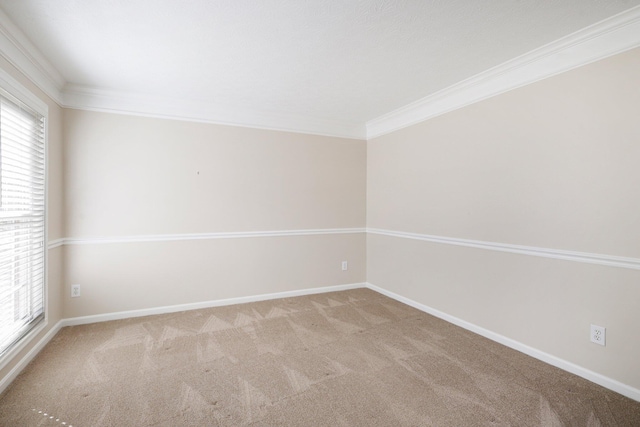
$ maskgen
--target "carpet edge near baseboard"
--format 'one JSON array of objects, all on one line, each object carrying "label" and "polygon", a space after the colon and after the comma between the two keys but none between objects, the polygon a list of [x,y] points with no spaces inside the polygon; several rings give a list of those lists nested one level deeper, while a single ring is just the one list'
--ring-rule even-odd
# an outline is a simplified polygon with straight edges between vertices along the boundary
[{"label": "carpet edge near baseboard", "polygon": [[31,348],[14,366],[3,378],[0,378],[0,395],[6,390],[17,377],[27,366],[40,352],[58,332],[62,329],[64,320],[59,320],[41,339],[40,339]]},{"label": "carpet edge near baseboard", "polygon": [[371,283],[367,282],[366,287],[382,294],[397,301],[401,302],[426,313],[434,316],[513,349],[558,368],[583,378],[636,401],[640,402],[640,390],[631,386],[558,357],[529,346],[520,342],[456,317],[410,299],[386,290]]},{"label": "carpet edge near baseboard", "polygon": [[15,365],[0,381],[0,395],[63,327],[160,314],[164,314],[206,308],[283,298],[362,288],[367,288],[472,332],[590,381],[634,400],[640,402],[640,390],[631,386],[580,366],[484,328],[410,299],[386,290],[368,282],[311,288],[305,289],[217,300],[118,312],[62,319],[55,324]]},{"label": "carpet edge near baseboard", "polygon": [[15,365],[0,381],[0,394],[2,394],[25,368],[63,327],[81,325],[116,320],[177,312],[245,303],[275,299],[331,292],[368,287],[365,282],[336,285],[278,292],[251,296],[231,298],[199,302],[140,309],[69,318],[59,320]]}]

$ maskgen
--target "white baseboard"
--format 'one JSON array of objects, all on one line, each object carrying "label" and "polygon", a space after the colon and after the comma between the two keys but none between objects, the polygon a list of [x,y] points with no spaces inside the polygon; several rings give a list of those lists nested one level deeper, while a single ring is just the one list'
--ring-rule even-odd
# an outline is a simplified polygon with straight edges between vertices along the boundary
[{"label": "white baseboard", "polygon": [[366,283],[366,287],[398,301],[470,331],[496,342],[521,352],[544,362],[581,377],[632,399],[640,402],[640,390],[557,357],[476,325],[417,302],[374,285],[370,283]]},{"label": "white baseboard", "polygon": [[4,391],[21,372],[33,359],[49,342],[59,331],[63,326],[63,320],[56,323],[22,358],[9,372],[6,376],[0,379],[0,394]]},{"label": "white baseboard", "polygon": [[379,287],[369,283],[356,283],[265,294],[160,307],[71,318],[61,320],[42,337],[32,348],[11,370],[4,378],[0,379],[0,393],[2,393],[29,363],[59,331],[63,327],[160,314],[261,301],[346,290],[365,287],[422,311],[468,330],[554,366],[579,376],[632,399],[640,402],[640,390],[572,363],[486,329]]},{"label": "white baseboard", "polygon": [[348,284],[288,291],[250,296],[224,299],[151,308],[110,313],[64,319],[62,319],[62,326],[71,326],[137,317],[171,313],[206,308],[254,302],[275,299],[339,291],[366,287],[365,283],[356,283],[354,284]]},{"label": "white baseboard", "polygon": [[251,296],[184,304],[127,311],[63,319],[47,332],[32,348],[11,370],[5,377],[0,379],[0,393],[2,393],[29,363],[63,327],[145,316],[178,312],[197,309],[230,305],[275,299],[323,293],[346,290],[367,287],[363,282],[362,283],[348,284],[288,291]]}]

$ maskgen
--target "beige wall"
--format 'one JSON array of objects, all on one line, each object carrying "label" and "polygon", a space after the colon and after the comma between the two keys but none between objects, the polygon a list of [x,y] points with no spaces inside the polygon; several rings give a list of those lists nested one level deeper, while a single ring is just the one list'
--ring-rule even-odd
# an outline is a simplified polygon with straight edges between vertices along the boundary
[{"label": "beige wall", "polygon": [[[82,283],[82,294],[81,298],[65,298],[65,318],[210,301],[365,282],[365,233],[360,234],[272,237],[88,245],[69,246],[65,248],[67,272],[67,283]],[[341,260],[349,260],[349,270],[341,271]]]},{"label": "beige wall", "polygon": [[[188,122],[73,110],[64,110],[66,206],[66,237],[87,239],[102,237],[231,232],[359,228],[365,227],[366,141]],[[79,316],[343,284],[360,283],[365,281],[365,234],[347,234],[131,243],[71,245],[65,247],[65,285],[82,284],[81,298],[64,297],[65,317]],[[341,260],[349,261],[349,271],[341,271]]]},{"label": "beige wall", "polygon": [[[98,244],[92,238],[199,233],[352,228],[369,227],[461,238],[640,258],[639,232],[640,126],[636,117],[640,106],[640,50],[635,50],[546,80],[367,142],[355,140],[101,113],[61,109],[1,58],[0,65],[49,104],[49,240],[65,237],[90,240],[88,244],[69,245],[49,251],[49,328],[64,318],[362,282],[368,282],[639,389],[640,344],[634,331],[640,322],[640,271],[445,245],[363,233]],[[607,326],[608,344],[602,348],[588,342],[589,323]],[[73,283],[82,284],[82,297],[70,299],[68,287]],[[341,260],[349,260],[349,271],[340,271]],[[12,363],[0,371],[1,379],[12,369]]]},{"label": "beige wall", "polygon": [[[29,80],[2,57],[0,57],[0,68],[9,74],[48,105],[47,171],[48,177],[48,201],[47,212],[48,240],[51,241],[63,237],[63,192],[62,127],[62,110],[57,104],[35,86]],[[14,367],[33,347],[62,317],[62,247],[48,250],[47,299],[47,327],[37,336],[0,371],[0,382]]]},{"label": "beige wall", "polygon": [[[636,49],[507,93],[368,142],[367,227],[450,237],[640,258],[640,166],[640,49]],[[640,323],[640,271],[446,245],[378,235],[368,235],[367,280],[373,284],[634,387],[640,388],[640,341],[637,337],[637,327]],[[607,347],[589,343],[589,323],[607,326]]]},{"label": "beige wall", "polygon": [[366,145],[364,141],[217,125],[74,110],[65,110],[64,126],[67,193],[66,206],[66,237],[120,236],[160,234],[365,227]]}]

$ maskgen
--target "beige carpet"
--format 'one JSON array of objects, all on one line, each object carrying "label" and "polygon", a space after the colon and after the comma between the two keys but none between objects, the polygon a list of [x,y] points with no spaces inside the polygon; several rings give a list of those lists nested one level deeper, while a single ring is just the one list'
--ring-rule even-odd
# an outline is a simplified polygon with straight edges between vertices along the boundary
[{"label": "beige carpet", "polygon": [[64,328],[0,397],[0,426],[61,426],[88,427],[111,426],[489,426],[640,426],[640,404],[622,396],[371,291],[361,289]]}]

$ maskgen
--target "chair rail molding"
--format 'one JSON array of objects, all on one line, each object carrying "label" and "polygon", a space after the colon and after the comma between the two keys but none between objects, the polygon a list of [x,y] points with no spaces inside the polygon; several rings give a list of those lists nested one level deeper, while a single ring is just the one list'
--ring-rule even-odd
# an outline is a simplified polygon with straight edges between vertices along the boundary
[{"label": "chair rail molding", "polygon": [[408,239],[424,241],[435,243],[469,247],[481,249],[556,259],[609,266],[629,269],[640,270],[640,259],[634,258],[574,251],[529,246],[465,239],[407,232],[373,228],[367,228],[367,233],[386,236]]}]

